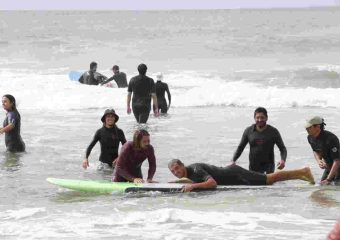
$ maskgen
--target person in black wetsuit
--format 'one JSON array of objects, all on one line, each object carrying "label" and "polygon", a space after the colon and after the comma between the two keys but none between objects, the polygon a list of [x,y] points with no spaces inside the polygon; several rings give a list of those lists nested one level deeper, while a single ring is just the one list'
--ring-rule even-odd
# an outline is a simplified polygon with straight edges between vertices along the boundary
[{"label": "person in black wetsuit", "polygon": [[112,68],[114,75],[101,83],[101,85],[108,83],[113,80],[115,81],[119,89],[120,88],[126,88],[128,86],[127,83],[127,78],[125,73],[119,71],[119,66],[115,65]]},{"label": "person in black wetsuit", "polygon": [[123,130],[117,127],[116,122],[120,119],[113,109],[106,109],[101,119],[103,123],[103,127],[97,130],[91,142],[87,148],[86,152],[86,156],[82,164],[84,169],[88,169],[86,168],[89,167],[89,162],[88,158],[90,154],[92,149],[99,140],[101,148],[101,153],[99,159],[101,163],[98,169],[112,169],[113,161],[118,157],[118,153],[119,143],[124,144],[126,143],[126,139]]},{"label": "person in black wetsuit", "polygon": [[107,79],[107,77],[97,72],[97,63],[95,62],[91,62],[90,65],[90,70],[82,74],[78,81],[83,84],[92,85],[97,85]]},{"label": "person in black wetsuit", "polygon": [[5,134],[5,144],[8,152],[24,152],[25,150],[25,143],[24,143],[20,134],[21,124],[21,117],[16,107],[16,101],[14,97],[11,95],[7,94],[2,97],[2,105],[4,109],[7,113],[6,112],[6,117],[3,123],[3,128],[0,128],[0,134],[6,133]]},{"label": "person in black wetsuit", "polygon": [[[169,89],[168,84],[162,82],[163,78],[163,74],[162,73],[158,73],[156,76],[157,79],[155,87],[156,87],[156,92],[158,107],[161,111],[161,113],[167,113],[168,109],[170,108],[171,102],[171,95]],[[169,104],[167,104],[167,102],[165,98],[165,91],[167,94]]]},{"label": "person in black wetsuit", "polygon": [[270,125],[267,124],[268,117],[266,109],[262,107],[260,107],[255,110],[254,114],[255,124],[252,125],[245,129],[240,142],[232,158],[232,162],[235,163],[242,153],[248,142],[250,146],[249,159],[249,170],[264,173],[270,173],[274,172],[275,167],[274,156],[274,145],[276,144],[280,151],[281,159],[277,165],[278,169],[284,169],[287,156],[287,150],[284,144],[280,134],[278,130]]},{"label": "person in black wetsuit", "polygon": [[328,185],[333,181],[338,184],[340,183],[340,163],[339,140],[337,136],[329,131],[325,130],[324,127],[325,126],[324,119],[318,116],[314,116],[308,120],[305,126],[308,135],[307,139],[313,151],[316,160],[320,168],[325,170],[321,179],[321,185]]},{"label": "person in black wetsuit", "polygon": [[159,116],[158,109],[157,99],[155,91],[155,84],[153,79],[146,76],[147,66],[144,64],[139,64],[138,69],[139,75],[132,78],[129,82],[128,88],[127,105],[127,113],[130,114],[131,112],[130,104],[131,100],[131,95],[133,95],[132,100],[132,108],[135,118],[138,123],[146,123],[149,117],[151,109],[151,97],[153,101],[154,111],[155,116]]},{"label": "person in black wetsuit", "polygon": [[[174,182],[190,183],[183,186],[183,191],[188,192],[194,189],[205,189],[214,188],[218,185],[271,185],[276,182],[290,180],[294,180],[298,179],[307,181],[313,184],[315,183],[310,168],[306,167],[301,169],[285,171],[280,171],[269,174],[265,174],[247,170],[237,165],[232,165],[225,167],[217,167],[213,165],[202,163],[196,163],[186,166],[178,159],[174,159],[169,162],[168,167],[172,174],[180,179],[180,180]],[[180,181],[183,179],[184,177],[184,181]]]}]

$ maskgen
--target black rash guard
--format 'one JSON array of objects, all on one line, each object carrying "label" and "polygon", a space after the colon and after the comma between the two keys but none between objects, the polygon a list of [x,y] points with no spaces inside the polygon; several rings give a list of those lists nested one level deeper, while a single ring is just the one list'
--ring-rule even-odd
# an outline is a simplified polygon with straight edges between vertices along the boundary
[{"label": "black rash guard", "polygon": [[123,144],[122,145],[126,143],[126,139],[123,131],[117,127],[116,126],[112,128],[106,128],[104,125],[103,127],[97,130],[95,134],[93,139],[90,144],[87,148],[86,153],[86,158],[88,158],[93,148],[98,141],[100,142],[101,150],[99,161],[106,163],[112,166],[112,162],[118,157],[118,153],[119,143]]},{"label": "black rash guard", "polygon": [[239,158],[248,142],[250,146],[249,157],[249,170],[265,173],[264,172],[268,173],[274,172],[275,165],[274,158],[274,145],[276,144],[280,151],[281,159],[286,161],[287,155],[287,151],[280,134],[278,130],[270,125],[267,125],[265,130],[261,132],[256,130],[256,126],[255,124],[245,129],[242,138],[236,151],[234,154],[233,159],[234,162]]},{"label": "black rash guard", "polygon": [[217,167],[213,165],[202,163],[196,163],[187,166],[187,177],[191,180],[196,183],[204,182],[211,178],[212,178],[216,181],[217,185],[266,185],[266,179],[267,179],[266,175],[258,172],[249,171],[241,167],[236,165],[232,165],[225,167]]},{"label": "black rash guard", "polygon": [[120,88],[126,88],[128,86],[127,82],[127,78],[125,73],[124,72],[120,72],[118,73],[113,75],[113,76],[106,80],[101,83],[101,84],[105,84],[113,80],[115,81],[119,89]]},{"label": "black rash guard", "polygon": [[22,139],[20,134],[21,122],[21,117],[18,111],[14,110],[15,111],[11,111],[7,112],[6,117],[3,123],[3,127],[5,127],[10,124],[11,124],[15,127],[10,131],[5,133],[5,144],[8,152],[21,152],[25,151],[25,145]]},{"label": "black rash guard", "polygon": [[[321,157],[325,160],[327,167],[324,172],[321,180],[325,180],[327,177],[331,169],[334,162],[335,161],[340,161],[339,147],[339,140],[336,135],[328,131],[324,130],[315,138],[311,136],[307,137],[309,144],[310,144],[313,151],[321,155]],[[340,169],[338,169],[338,171],[334,179],[334,180],[339,181],[340,179]]]},{"label": "black rash guard", "polygon": [[167,84],[163,82],[158,80],[155,85],[157,98],[158,107],[161,111],[161,113],[167,113],[168,109],[167,102],[165,98],[165,92],[167,92],[169,101],[170,104],[171,102],[171,95]]}]

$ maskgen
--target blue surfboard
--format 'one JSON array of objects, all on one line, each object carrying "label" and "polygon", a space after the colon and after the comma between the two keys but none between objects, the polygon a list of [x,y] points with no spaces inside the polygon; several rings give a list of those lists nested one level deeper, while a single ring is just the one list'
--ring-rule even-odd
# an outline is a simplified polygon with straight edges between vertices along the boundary
[{"label": "blue surfboard", "polygon": [[79,79],[82,75],[82,73],[77,71],[70,71],[68,75],[70,80],[74,81],[78,81]]}]

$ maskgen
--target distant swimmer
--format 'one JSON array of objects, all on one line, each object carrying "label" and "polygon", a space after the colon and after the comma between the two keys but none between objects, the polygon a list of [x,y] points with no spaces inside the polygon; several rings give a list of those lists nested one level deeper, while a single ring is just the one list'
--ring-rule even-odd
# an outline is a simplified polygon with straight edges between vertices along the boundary
[{"label": "distant swimmer", "polygon": [[6,112],[6,117],[3,123],[3,128],[0,128],[0,134],[6,133],[5,134],[5,144],[8,152],[24,152],[25,150],[25,143],[24,143],[20,134],[21,124],[21,117],[17,109],[16,105],[16,101],[14,97],[11,95],[7,94],[2,97],[2,105],[4,109],[7,113]]},{"label": "distant swimmer", "polygon": [[[168,109],[170,108],[171,102],[171,96],[168,85],[167,83],[162,82],[163,78],[163,74],[161,73],[159,73],[155,76],[157,77],[156,88],[156,92],[158,107],[161,111],[161,113],[167,113]],[[169,104],[167,104],[167,102],[165,98],[165,91],[167,94]]]},{"label": "distant swimmer", "polygon": [[112,68],[114,75],[101,83],[101,85],[106,84],[112,81],[113,80],[115,81],[119,89],[120,88],[126,88],[128,86],[127,82],[127,78],[125,73],[119,71],[119,66],[115,65]]},{"label": "distant swimmer", "polygon": [[159,116],[158,107],[156,93],[155,88],[155,84],[153,79],[146,76],[147,69],[146,65],[142,63],[138,67],[138,73],[140,74],[130,79],[128,87],[127,106],[127,113],[130,114],[131,112],[130,101],[131,103],[131,95],[132,97],[132,110],[136,120],[139,123],[146,123],[149,117],[151,109],[151,97],[153,101],[153,107],[155,116]]},{"label": "distant swimmer", "polygon": [[309,167],[307,167],[295,170],[279,171],[273,173],[267,174],[250,171],[236,165],[232,165],[225,167],[218,167],[213,165],[202,163],[196,163],[186,166],[178,159],[174,159],[169,162],[168,167],[174,176],[180,179],[185,178],[193,181],[183,186],[183,192],[189,192],[195,189],[205,189],[214,188],[218,185],[271,185],[277,182],[289,180],[297,180],[297,179],[309,182],[314,185],[314,178]]},{"label": "distant swimmer", "polygon": [[93,148],[98,141],[100,142],[101,151],[99,159],[101,163],[97,170],[107,170],[112,169],[113,161],[118,157],[118,153],[119,143],[124,144],[126,143],[126,139],[123,130],[117,127],[116,123],[119,119],[119,117],[116,113],[114,109],[106,109],[101,119],[103,126],[97,130],[90,144],[87,148],[86,152],[86,156],[84,160],[82,165],[85,170],[89,166],[89,162],[88,158]]},{"label": "distant swimmer", "polygon": [[144,182],[141,167],[143,162],[148,158],[149,166],[147,180],[147,182],[155,182],[152,180],[156,170],[156,159],[153,146],[150,143],[150,137],[149,133],[145,130],[136,130],[133,136],[133,142],[127,142],[123,147],[116,162],[113,179],[114,182],[129,182],[140,183]]},{"label": "distant swimmer", "polygon": [[246,145],[249,143],[250,147],[249,156],[249,170],[264,173],[273,173],[275,168],[274,155],[274,145],[276,144],[280,151],[281,160],[278,162],[277,167],[279,169],[284,169],[287,156],[287,150],[282,139],[280,134],[278,130],[270,125],[267,124],[268,117],[266,108],[260,107],[254,111],[254,116],[255,124],[252,125],[245,129],[240,142],[232,158],[232,162],[235,163],[242,153]]},{"label": "distant swimmer", "polygon": [[305,127],[308,134],[307,138],[309,143],[310,144],[314,154],[314,156],[320,168],[325,170],[321,179],[321,185],[328,185],[333,181],[338,184],[340,181],[340,163],[339,140],[337,136],[331,132],[324,129],[326,125],[323,118],[318,116],[316,116],[311,118],[306,122]]},{"label": "distant swimmer", "polygon": [[97,85],[107,79],[107,77],[97,72],[97,63],[95,62],[91,62],[90,65],[90,70],[84,73],[83,74],[79,79],[78,81],[83,84],[92,85]]}]

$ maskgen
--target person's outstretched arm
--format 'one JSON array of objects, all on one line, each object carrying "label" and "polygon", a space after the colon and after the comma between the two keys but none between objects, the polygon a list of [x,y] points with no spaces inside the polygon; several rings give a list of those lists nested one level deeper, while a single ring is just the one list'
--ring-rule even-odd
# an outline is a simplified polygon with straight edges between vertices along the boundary
[{"label": "person's outstretched arm", "polygon": [[168,85],[166,85],[166,90],[169,104],[168,105],[168,110],[170,108],[171,102],[171,96]]},{"label": "person's outstretched arm", "polygon": [[244,149],[248,142],[248,127],[244,132],[242,136],[241,140],[233,156],[232,161],[234,164],[237,160],[241,155]]},{"label": "person's outstretched arm", "polygon": [[195,183],[189,184],[184,185],[182,191],[185,192],[189,192],[193,190],[194,189],[207,189],[216,188],[217,184],[215,180],[211,177],[204,182],[199,183]]}]

